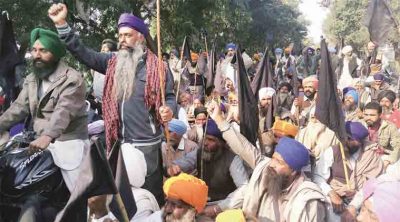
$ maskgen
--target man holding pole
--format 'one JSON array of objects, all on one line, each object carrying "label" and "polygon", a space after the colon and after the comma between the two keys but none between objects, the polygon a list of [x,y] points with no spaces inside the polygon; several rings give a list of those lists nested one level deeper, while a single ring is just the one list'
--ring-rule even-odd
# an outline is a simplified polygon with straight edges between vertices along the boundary
[{"label": "man holding pole", "polygon": [[336,218],[335,214],[339,215],[344,211],[345,207],[352,199],[355,193],[362,188],[364,184],[368,179],[378,177],[383,171],[383,162],[376,151],[377,145],[376,143],[372,143],[367,140],[368,135],[368,131],[361,123],[348,121],[345,125],[346,131],[348,135],[348,139],[344,144],[344,151],[346,160],[343,161],[340,145],[333,146],[325,150],[321,155],[319,160],[316,165],[314,180],[321,188],[325,195],[329,197],[331,205],[329,214],[331,218]]},{"label": "man holding pole", "polygon": [[[175,96],[173,89],[173,78],[166,65],[158,60],[156,55],[146,47],[146,40],[149,45],[151,39],[148,28],[143,20],[131,14],[125,13],[120,16],[118,23],[118,40],[119,44],[117,53],[98,53],[86,47],[74,33],[66,21],[67,13],[67,7],[60,3],[51,6],[48,12],[58,31],[60,37],[65,43],[69,51],[79,60],[90,68],[106,75],[103,99],[103,112],[106,130],[106,141],[108,154],[120,141],[122,154],[127,170],[130,171],[130,150],[138,149],[144,153],[147,166],[147,173],[146,180],[142,188],[146,189],[154,194],[159,204],[163,203],[164,199],[162,191],[162,162],[161,145],[162,133],[160,125],[171,120],[176,107]],[[165,106],[161,96],[165,89]],[[164,75],[159,75],[159,69],[163,71]]]}]

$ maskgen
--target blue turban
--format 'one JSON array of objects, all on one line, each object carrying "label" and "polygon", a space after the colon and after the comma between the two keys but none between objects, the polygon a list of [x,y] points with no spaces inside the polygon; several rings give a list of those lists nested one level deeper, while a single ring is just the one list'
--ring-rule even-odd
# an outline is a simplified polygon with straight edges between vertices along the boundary
[{"label": "blue turban", "polygon": [[275,50],[275,54],[282,54],[283,52],[284,51],[280,48],[276,48]]},{"label": "blue turban", "polygon": [[373,76],[374,80],[378,80],[383,81],[384,79],[384,75],[382,73],[378,73],[374,75]]},{"label": "blue turban", "polygon": [[350,96],[353,97],[355,104],[358,104],[358,98],[359,100],[358,93],[354,90],[350,90],[345,94],[345,98],[346,96]]},{"label": "blue turban", "polygon": [[233,43],[228,43],[225,48],[226,52],[227,51],[230,49],[236,50],[236,45]]},{"label": "blue turban", "polygon": [[118,28],[124,27],[128,27],[134,29],[139,32],[145,36],[147,36],[149,32],[149,30],[147,26],[142,19],[141,19],[137,17],[132,14],[128,13],[122,13],[120,17],[118,23]]},{"label": "blue turban", "polygon": [[364,140],[369,134],[367,128],[363,126],[360,122],[357,122],[347,121],[345,125],[346,131],[352,139],[356,140],[360,142],[364,141]]},{"label": "blue turban", "polygon": [[219,129],[217,125],[214,120],[210,119],[209,119],[207,124],[205,125],[203,126],[205,127],[207,125],[206,134],[206,135],[210,135],[218,138],[222,140],[223,140],[222,133]]},{"label": "blue turban", "polygon": [[171,132],[174,132],[178,134],[179,135],[183,135],[185,134],[187,130],[187,126],[186,125],[183,121],[177,119],[173,119],[168,123],[168,127]]},{"label": "blue turban", "polygon": [[279,153],[288,165],[295,171],[300,171],[303,167],[308,165],[309,161],[309,152],[305,146],[299,142],[295,140],[288,137],[282,137],[279,141],[276,147],[275,152]]}]

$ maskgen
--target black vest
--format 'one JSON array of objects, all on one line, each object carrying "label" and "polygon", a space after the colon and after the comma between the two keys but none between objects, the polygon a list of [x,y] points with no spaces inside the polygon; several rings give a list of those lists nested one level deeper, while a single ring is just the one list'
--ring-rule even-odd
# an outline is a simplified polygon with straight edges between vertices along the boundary
[{"label": "black vest", "polygon": [[[207,185],[209,189],[208,196],[209,197],[208,201],[216,201],[224,199],[232,192],[237,188],[232,179],[229,169],[232,162],[235,156],[230,150],[224,148],[223,154],[221,156],[218,160],[213,160],[209,162],[203,161],[203,179]],[[198,149],[197,154],[197,167],[198,177],[202,176],[201,175],[201,149]]]}]

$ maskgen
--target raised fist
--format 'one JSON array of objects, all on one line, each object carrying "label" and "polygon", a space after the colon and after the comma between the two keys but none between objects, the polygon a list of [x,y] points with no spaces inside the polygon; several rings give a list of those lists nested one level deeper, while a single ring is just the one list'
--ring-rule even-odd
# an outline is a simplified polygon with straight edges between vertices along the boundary
[{"label": "raised fist", "polygon": [[68,11],[66,5],[61,3],[57,3],[59,4],[54,4],[49,8],[48,13],[48,14],[50,18],[54,23],[55,25],[60,26],[65,24],[66,22],[67,13]]}]

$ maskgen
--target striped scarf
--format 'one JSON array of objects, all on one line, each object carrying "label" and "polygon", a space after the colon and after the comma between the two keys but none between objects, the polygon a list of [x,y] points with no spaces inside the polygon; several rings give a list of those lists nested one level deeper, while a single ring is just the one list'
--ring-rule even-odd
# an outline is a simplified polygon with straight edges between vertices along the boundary
[{"label": "striped scarf", "polygon": [[[103,104],[102,108],[105,125],[107,153],[110,153],[113,143],[118,140],[118,134],[120,125],[119,112],[118,102],[112,93],[114,84],[114,77],[115,69],[117,61],[115,54],[108,62],[105,80],[103,95]],[[158,60],[156,55],[149,50],[148,49],[146,60],[146,76],[145,95],[144,97],[146,108],[150,110],[154,110],[157,116],[157,119],[160,120],[159,109],[162,104],[161,99],[161,94],[160,77],[158,73]],[[162,87],[166,88],[165,87],[166,75],[166,65],[164,62],[160,65],[163,71],[163,78]]]}]

